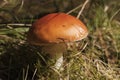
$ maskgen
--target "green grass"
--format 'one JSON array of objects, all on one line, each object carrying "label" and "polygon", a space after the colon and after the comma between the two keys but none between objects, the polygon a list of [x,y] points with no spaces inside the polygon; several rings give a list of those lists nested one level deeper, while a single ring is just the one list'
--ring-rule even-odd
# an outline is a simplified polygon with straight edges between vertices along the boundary
[{"label": "green grass", "polygon": [[[82,15],[83,20],[85,21],[87,26],[89,30],[89,34],[87,38],[79,42],[79,46],[72,50],[66,53],[70,53],[69,57],[66,58],[69,64],[69,67],[65,68],[67,69],[62,71],[57,71],[45,64],[44,59],[43,59],[45,55],[41,54],[40,50],[39,52],[40,47],[36,46],[29,45],[26,41],[26,33],[28,30],[28,28],[23,26],[19,27],[9,26],[2,26],[2,28],[0,28],[0,79],[7,80],[56,80],[60,80],[60,78],[64,80],[69,75],[70,80],[120,80],[120,22],[119,20],[115,18],[115,12],[119,11],[120,14],[119,8],[114,8],[109,11],[104,11],[104,7],[97,4],[93,6],[93,9],[84,15]],[[31,19],[30,22],[31,24]]]}]

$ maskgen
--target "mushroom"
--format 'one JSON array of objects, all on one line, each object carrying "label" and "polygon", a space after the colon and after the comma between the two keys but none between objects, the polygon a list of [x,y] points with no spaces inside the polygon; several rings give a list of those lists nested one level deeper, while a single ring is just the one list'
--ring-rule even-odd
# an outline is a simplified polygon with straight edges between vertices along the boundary
[{"label": "mushroom", "polygon": [[41,46],[39,45],[43,46],[42,49],[42,51],[48,54],[49,54],[50,58],[54,59],[58,59],[57,60],[54,66],[55,66],[56,69],[59,69],[61,66],[63,62],[63,53],[66,52],[67,48],[66,50],[66,43],[71,43],[77,41],[78,41],[84,38],[88,35],[88,31],[85,25],[78,19],[77,19],[74,17],[70,15],[63,13],[51,13],[53,14],[49,14],[41,18],[34,22],[32,26],[30,28],[28,32],[27,39],[30,44],[36,45]]}]

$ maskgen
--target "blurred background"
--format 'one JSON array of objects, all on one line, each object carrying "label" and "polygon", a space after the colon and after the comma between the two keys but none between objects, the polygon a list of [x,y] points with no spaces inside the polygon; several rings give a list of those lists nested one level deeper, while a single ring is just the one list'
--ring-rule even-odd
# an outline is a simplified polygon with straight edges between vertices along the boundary
[{"label": "blurred background", "polygon": [[[72,9],[78,6],[79,5],[83,6],[81,5],[83,4],[85,0],[75,0],[77,1],[73,0],[48,0],[50,1],[44,0],[36,0],[32,1],[28,0],[0,0],[0,23],[14,22],[29,22],[29,20],[35,18],[39,18],[49,13],[58,12],[64,12],[66,13]],[[100,7],[104,9],[105,10],[107,10],[104,12],[107,12],[109,16],[110,17],[113,13],[119,9],[120,5],[120,1],[118,0],[113,1],[111,0],[90,0],[90,1],[85,8],[85,11],[81,14],[88,19],[91,18],[93,19],[96,13],[95,14],[95,9]],[[78,12],[80,9],[80,8],[78,9],[77,10],[72,13],[74,14],[78,14]],[[115,17],[118,21],[119,19],[120,15],[116,15]],[[28,21],[27,20],[28,18]]]},{"label": "blurred background", "polygon": [[[86,0],[0,0],[0,80],[59,80],[60,75],[56,72],[55,73],[57,74],[51,74],[51,70],[48,71],[42,67],[40,63],[41,59],[39,55],[35,53],[39,53],[38,47],[27,44],[26,39],[26,33],[31,25],[35,20],[44,16],[50,13],[58,12],[62,12],[67,13],[72,10],[73,10],[70,14],[76,17],[81,9],[85,1]],[[88,36],[85,40],[81,41],[80,42],[80,46],[76,49],[78,50],[74,50],[70,53],[75,54],[80,53],[79,55],[72,57],[70,57],[70,61],[69,61],[71,65],[69,70],[70,80],[120,80],[120,0],[89,0],[79,18],[87,27],[89,31],[89,35]],[[65,77],[67,73],[63,72],[59,72],[63,78]],[[75,10],[74,9],[77,7],[79,8]]]}]

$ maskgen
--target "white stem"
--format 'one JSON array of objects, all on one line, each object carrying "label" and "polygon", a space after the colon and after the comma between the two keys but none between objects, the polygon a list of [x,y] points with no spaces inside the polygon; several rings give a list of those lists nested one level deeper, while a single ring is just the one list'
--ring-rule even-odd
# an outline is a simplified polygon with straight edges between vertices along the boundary
[{"label": "white stem", "polygon": [[60,69],[63,64],[63,56],[61,56],[56,62],[54,66],[56,69]]}]

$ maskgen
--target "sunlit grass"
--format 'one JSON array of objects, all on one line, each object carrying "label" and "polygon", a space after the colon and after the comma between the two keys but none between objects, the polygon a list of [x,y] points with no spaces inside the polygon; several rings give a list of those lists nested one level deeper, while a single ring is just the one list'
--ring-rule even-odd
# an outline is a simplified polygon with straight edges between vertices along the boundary
[{"label": "sunlit grass", "polygon": [[[120,22],[116,20],[115,19],[111,20],[112,15],[114,15],[113,11],[112,13],[108,15],[108,14],[104,9],[103,7],[99,7],[92,10],[95,14],[94,15],[90,14],[90,15],[94,16],[90,20],[86,18],[88,23],[86,23],[87,26],[89,30],[89,34],[87,38],[79,42],[79,46],[73,50],[66,52],[71,54],[67,58],[69,66],[68,68],[67,66],[67,71],[65,70],[60,71],[55,70],[48,65],[46,65],[43,59],[45,56],[38,50],[41,49],[37,46],[33,46],[29,45],[26,41],[26,33],[29,29],[25,27],[20,27],[4,26],[5,27],[0,29],[0,79],[7,80],[56,80],[65,79],[68,74],[70,79],[71,80],[119,80],[120,78],[120,28]],[[42,59],[41,55],[42,56],[44,57]],[[31,24],[31,19],[30,22]]]}]

